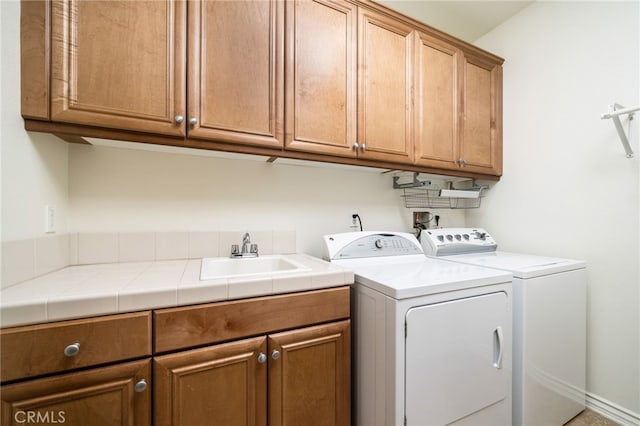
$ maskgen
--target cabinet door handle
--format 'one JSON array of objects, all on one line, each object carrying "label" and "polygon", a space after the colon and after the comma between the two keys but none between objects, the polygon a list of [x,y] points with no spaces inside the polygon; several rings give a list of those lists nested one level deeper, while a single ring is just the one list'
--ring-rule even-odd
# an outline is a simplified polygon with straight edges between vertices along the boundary
[{"label": "cabinet door handle", "polygon": [[272,359],[276,360],[280,358],[281,354],[278,350],[274,349],[272,352],[271,357],[272,355]]},{"label": "cabinet door handle", "polygon": [[176,123],[181,124],[184,120],[184,116],[180,115],[176,115],[175,118],[174,117]]},{"label": "cabinet door handle", "polygon": [[80,349],[80,344],[76,342],[67,346],[64,350],[64,355],[68,357],[72,357],[78,354]]},{"label": "cabinet door handle", "polygon": [[366,151],[366,145],[364,142],[361,146],[361,151],[364,152]]},{"label": "cabinet door handle", "polygon": [[457,159],[459,160],[457,161],[459,165],[463,166],[464,165],[468,162],[462,158],[459,158],[461,159]]},{"label": "cabinet door handle", "polygon": [[354,142],[353,146],[352,144],[352,148],[354,151],[358,149],[359,148],[359,144],[357,142]]},{"label": "cabinet door handle", "polygon": [[265,363],[267,360],[267,355],[261,352],[260,352],[258,356],[258,362],[261,364]]},{"label": "cabinet door handle", "polygon": [[146,390],[147,388],[147,383],[145,379],[141,379],[135,384],[134,388],[135,392],[140,393]]},{"label": "cabinet door handle", "polygon": [[189,120],[189,124],[193,126],[194,126],[198,123],[198,119],[195,117],[191,117]]}]

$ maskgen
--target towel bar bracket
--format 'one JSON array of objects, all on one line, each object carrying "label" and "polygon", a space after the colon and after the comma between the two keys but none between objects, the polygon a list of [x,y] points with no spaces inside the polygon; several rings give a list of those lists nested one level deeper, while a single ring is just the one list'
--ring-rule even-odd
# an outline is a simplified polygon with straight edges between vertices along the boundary
[{"label": "towel bar bracket", "polygon": [[[640,106],[637,107],[627,108],[621,105],[615,103],[609,106],[609,112],[601,115],[601,119],[612,119],[613,122],[622,144],[627,158],[633,158],[634,154],[630,144],[632,128],[632,123],[634,118],[635,112],[640,110]],[[629,120],[628,123],[628,132],[625,133],[620,117],[622,115],[628,115]]]}]

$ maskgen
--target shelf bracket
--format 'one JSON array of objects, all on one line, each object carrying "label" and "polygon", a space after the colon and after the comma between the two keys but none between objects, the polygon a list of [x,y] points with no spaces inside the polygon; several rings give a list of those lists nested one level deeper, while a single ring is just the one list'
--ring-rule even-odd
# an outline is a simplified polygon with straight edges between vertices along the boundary
[{"label": "shelf bracket", "polygon": [[[621,105],[615,103],[609,106],[609,112],[601,115],[601,119],[612,119],[613,122],[622,144],[628,158],[633,158],[634,154],[631,148],[630,143],[632,127],[632,123],[636,111],[640,110],[640,106],[630,108],[626,108]],[[628,133],[626,133],[622,125],[620,118],[621,115],[628,115],[629,119],[628,128]]]},{"label": "shelf bracket", "polygon": [[418,180],[419,173],[414,171],[413,175],[413,179],[411,182],[398,184],[399,176],[393,176],[393,187],[394,189],[417,188],[431,185],[431,181],[427,180],[423,181]]}]

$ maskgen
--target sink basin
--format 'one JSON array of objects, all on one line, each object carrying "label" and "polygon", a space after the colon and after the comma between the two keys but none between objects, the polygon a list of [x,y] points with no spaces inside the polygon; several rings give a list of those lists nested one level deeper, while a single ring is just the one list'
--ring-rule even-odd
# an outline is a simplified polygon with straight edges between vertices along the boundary
[{"label": "sink basin", "polygon": [[301,272],[310,271],[311,269],[281,255],[275,255],[252,258],[228,258],[224,257],[208,258],[202,259],[200,276],[200,280],[248,277],[262,275],[273,275],[288,274],[294,272]]}]

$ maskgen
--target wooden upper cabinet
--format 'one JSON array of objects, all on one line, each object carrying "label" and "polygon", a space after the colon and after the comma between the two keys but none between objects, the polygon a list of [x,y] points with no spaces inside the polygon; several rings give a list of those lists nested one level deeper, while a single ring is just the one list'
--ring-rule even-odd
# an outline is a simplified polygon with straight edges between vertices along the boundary
[{"label": "wooden upper cabinet", "polygon": [[182,1],[59,0],[51,2],[51,120],[95,126],[184,136],[184,126],[175,122],[174,117],[185,113],[185,88],[184,83],[186,2]]},{"label": "wooden upper cabinet", "polygon": [[415,164],[430,167],[499,176],[502,171],[502,122],[501,64],[489,59],[465,53],[459,49],[420,31],[417,38],[415,115],[416,119],[415,150]]},{"label": "wooden upper cabinet", "polygon": [[286,60],[285,101],[286,132],[285,139],[286,148],[343,156],[356,156],[353,146],[356,141],[356,52],[357,6],[344,1],[318,0],[296,0],[286,2],[285,21]]},{"label": "wooden upper cabinet", "polygon": [[350,322],[347,320],[333,323],[275,334],[269,335],[269,422],[270,426],[302,425],[307,424],[337,426],[349,426],[351,421],[350,408]]},{"label": "wooden upper cabinet", "polygon": [[373,10],[359,7],[359,38],[358,45],[359,51],[358,90],[358,133],[359,155],[364,158],[393,162],[409,163],[413,161],[413,150],[412,139],[413,135],[412,110],[413,58],[412,27],[401,21]]},{"label": "wooden upper cabinet", "polygon": [[466,53],[463,62],[464,78],[462,95],[463,127],[461,138],[460,159],[461,167],[467,171],[472,172],[489,174],[498,176],[502,174],[502,67],[498,64]]},{"label": "wooden upper cabinet", "polygon": [[458,168],[459,148],[458,109],[459,103],[457,97],[460,92],[459,65],[461,53],[458,49],[420,32],[416,38],[416,62],[415,131],[415,164],[443,168]]},{"label": "wooden upper cabinet", "polygon": [[189,1],[188,80],[188,135],[192,137],[245,144],[278,147],[283,147],[283,25],[283,2],[275,0],[232,1],[224,0]]},{"label": "wooden upper cabinet", "polygon": [[87,136],[342,163],[465,176],[499,177],[502,173],[502,59],[366,0],[22,0],[21,23],[22,113],[28,130],[54,133],[71,142]]}]

